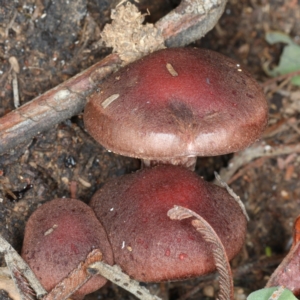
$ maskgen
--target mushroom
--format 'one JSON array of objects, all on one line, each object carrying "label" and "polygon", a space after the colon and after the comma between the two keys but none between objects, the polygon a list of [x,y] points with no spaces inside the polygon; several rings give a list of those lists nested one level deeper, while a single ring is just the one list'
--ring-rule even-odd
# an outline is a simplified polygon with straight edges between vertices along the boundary
[{"label": "mushroom", "polygon": [[289,252],[271,276],[268,281],[266,287],[283,286],[287,288],[292,291],[295,296],[300,296],[300,268],[299,270],[300,261],[300,214],[294,222],[293,235],[293,243],[291,248]]},{"label": "mushroom", "polygon": [[233,258],[239,251],[243,244],[246,228],[246,219],[236,201],[224,189],[203,180],[193,172],[181,166],[167,165],[161,165],[150,168],[146,168],[110,181],[97,191],[91,200],[90,205],[105,228],[114,253],[115,263],[119,265],[125,273],[137,280],[145,282],[154,282],[183,279],[203,275],[216,269],[212,254],[212,250],[208,244],[190,224],[190,220],[173,221],[167,216],[168,210],[176,204],[193,210],[208,222],[216,232],[224,246],[229,259]]},{"label": "mushroom", "polygon": [[108,149],[118,154],[142,159],[147,166],[159,162],[185,165],[193,169],[197,156],[213,156],[231,153],[245,148],[259,138],[267,123],[267,104],[263,91],[255,80],[238,64],[232,60],[213,51],[193,48],[170,48],[155,52],[135,62],[130,64],[111,75],[90,97],[84,113],[84,121],[87,131],[101,144]]},{"label": "mushroom", "polygon": [[[100,249],[103,255],[103,261],[109,264],[113,264],[113,253],[104,229],[89,206],[79,200],[71,199],[55,199],[44,204],[35,211],[30,217],[26,225],[25,234],[22,251],[22,257],[26,261],[41,283],[49,293],[53,288],[82,262],[93,249]],[[106,283],[106,279],[100,276],[95,276],[82,286],[72,297],[72,299],[81,299],[86,295],[100,288]]]}]

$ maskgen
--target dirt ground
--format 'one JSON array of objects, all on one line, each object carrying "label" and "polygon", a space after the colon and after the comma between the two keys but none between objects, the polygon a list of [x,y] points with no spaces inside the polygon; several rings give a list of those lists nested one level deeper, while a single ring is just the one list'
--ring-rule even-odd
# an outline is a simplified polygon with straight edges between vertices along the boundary
[{"label": "dirt ground", "polygon": [[[17,62],[20,103],[23,104],[88,67],[109,53],[109,49],[98,43],[104,24],[109,21],[109,11],[120,1],[96,0],[15,0],[0,0],[0,117],[14,109],[12,89],[12,56]],[[76,197],[87,203],[91,197],[107,180],[139,169],[140,161],[116,155],[107,151],[99,145],[85,132],[81,114],[56,126],[47,132],[40,133],[31,142],[0,157],[0,232],[19,252],[21,248],[26,220],[39,205],[56,197],[69,197],[76,187]],[[296,43],[300,44],[300,3],[296,0],[229,0],[225,11],[217,26],[202,39],[193,45],[216,50],[242,63],[264,87],[270,107],[269,127],[262,139],[272,148],[281,145],[298,144],[300,140],[299,134],[300,92],[289,81],[271,82],[262,69],[267,64],[273,66],[277,64],[284,44],[268,45],[264,36],[270,29],[287,33]],[[252,291],[264,287],[266,281],[291,246],[293,220],[300,214],[300,156],[291,150],[290,153],[271,157],[263,156],[244,165],[230,181],[230,185],[242,199],[250,216],[246,241],[241,253],[232,262],[237,299],[242,300]],[[151,292],[165,299],[214,299],[218,288],[216,274],[201,278],[179,282],[147,285]],[[205,158],[198,159],[196,172],[207,180],[213,181],[213,172],[227,167],[233,155],[223,157]],[[146,20],[153,23],[173,8],[180,1],[164,0],[152,1],[140,0],[139,6],[143,12],[148,7],[152,15]],[[89,300],[100,299],[135,299],[132,295],[111,284],[107,284],[103,289],[85,298]],[[0,264],[4,266],[4,260],[0,255]]]}]

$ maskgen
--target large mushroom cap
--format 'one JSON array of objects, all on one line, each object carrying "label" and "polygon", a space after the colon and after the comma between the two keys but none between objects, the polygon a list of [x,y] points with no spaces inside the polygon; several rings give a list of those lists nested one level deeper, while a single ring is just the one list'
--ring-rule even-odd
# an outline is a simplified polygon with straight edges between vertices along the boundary
[{"label": "large mushroom cap", "polygon": [[[29,265],[46,290],[49,291],[79,265],[79,263],[84,261],[89,253],[94,249],[98,248],[102,252],[104,261],[110,264],[113,264],[113,254],[104,229],[89,206],[79,200],[71,199],[55,199],[44,204],[35,211],[30,217],[26,225],[25,234],[22,251],[22,256]],[[96,276],[90,280],[76,292],[75,296],[77,300],[84,297],[83,296],[100,288],[106,283],[106,279],[100,276]]]},{"label": "large mushroom cap", "polygon": [[116,73],[111,75],[90,98],[85,110],[84,119],[85,125],[89,133],[100,143],[108,149],[123,155],[152,160],[165,160],[176,157],[193,156],[210,156],[230,153],[243,149],[259,138],[267,123],[267,103],[261,88],[257,83],[239,64],[224,56],[212,51],[193,48],[172,48],[158,51],[147,56],[123,68]]},{"label": "large mushroom cap", "polygon": [[191,277],[199,276],[215,269],[211,248],[191,224],[191,218],[180,221],[175,221],[168,218],[167,213],[175,204],[191,209],[203,217],[214,229],[223,243],[229,259],[233,258],[239,251],[244,241],[246,225],[246,219],[236,201],[223,189],[215,185],[206,182],[194,173],[185,168],[171,165],[162,165],[152,168],[144,169],[133,174],[127,175],[109,182],[93,196],[90,204],[106,230],[113,249],[115,261],[125,272],[135,279],[146,282],[155,282],[167,280],[185,279]]}]

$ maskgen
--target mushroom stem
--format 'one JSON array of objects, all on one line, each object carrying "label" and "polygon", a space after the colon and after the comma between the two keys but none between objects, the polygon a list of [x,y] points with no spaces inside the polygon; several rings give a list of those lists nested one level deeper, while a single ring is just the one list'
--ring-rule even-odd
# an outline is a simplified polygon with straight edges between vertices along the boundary
[{"label": "mushroom stem", "polygon": [[169,164],[181,166],[185,167],[193,172],[195,169],[197,158],[196,156],[191,156],[193,157],[177,157],[168,159],[160,160],[156,160],[142,159],[141,162],[141,168],[146,167],[152,167],[158,165],[165,164]]}]

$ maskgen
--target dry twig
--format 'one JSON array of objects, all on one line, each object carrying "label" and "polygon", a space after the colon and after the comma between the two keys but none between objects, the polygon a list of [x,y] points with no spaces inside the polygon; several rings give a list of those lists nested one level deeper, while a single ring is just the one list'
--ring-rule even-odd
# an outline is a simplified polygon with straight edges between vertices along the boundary
[{"label": "dry twig", "polygon": [[279,286],[272,294],[269,298],[268,300],[278,300],[285,290],[285,287],[283,286]]},{"label": "dry twig", "polygon": [[[30,296],[32,291],[34,291],[37,297],[40,298],[47,293],[29,267],[20,256],[13,248],[4,238],[0,236],[0,253],[4,253],[5,260],[15,284],[17,287],[20,294],[23,295],[23,300],[31,299]],[[29,285],[32,288],[28,289]]]},{"label": "dry twig", "polygon": [[248,215],[244,205],[239,196],[228,186],[226,182],[221,179],[220,175],[216,172],[214,172],[215,177],[219,184],[227,190],[227,191],[234,199],[238,204],[240,207],[243,213],[247,220],[248,221],[250,220],[249,215]]},{"label": "dry twig", "polygon": [[87,269],[89,266],[91,264],[102,260],[102,254],[99,249],[95,249],[89,253],[85,261],[80,263],[77,268],[73,270],[70,274],[54,287],[42,300],[66,300],[89,280],[93,275],[88,272]]},{"label": "dry twig", "polygon": [[265,141],[259,141],[248,148],[240,152],[236,153],[229,163],[228,167],[221,170],[220,173],[221,178],[226,182],[229,182],[231,178],[239,168],[248,163],[254,159],[262,157],[271,157],[293,153],[300,153],[300,143],[296,144],[273,146],[267,145]]},{"label": "dry twig", "polygon": [[132,279],[126,274],[122,272],[120,267],[116,265],[111,266],[102,262],[97,262],[90,265],[88,271],[92,274],[99,274],[116,284],[130,292],[134,295],[139,299],[144,300],[161,300],[159,297],[151,295],[147,289],[139,285],[139,282]]},{"label": "dry twig", "polygon": [[103,60],[97,63],[88,69],[31,101],[0,118],[0,155],[22,143],[27,142],[37,134],[50,128],[56,124],[81,112],[84,107],[86,102],[86,98],[106,76],[114,71],[120,61],[118,55],[109,55]]}]

